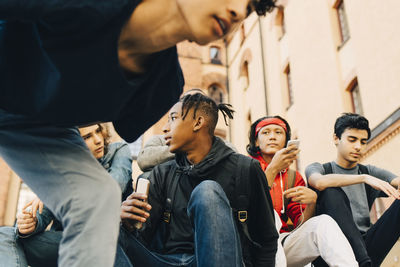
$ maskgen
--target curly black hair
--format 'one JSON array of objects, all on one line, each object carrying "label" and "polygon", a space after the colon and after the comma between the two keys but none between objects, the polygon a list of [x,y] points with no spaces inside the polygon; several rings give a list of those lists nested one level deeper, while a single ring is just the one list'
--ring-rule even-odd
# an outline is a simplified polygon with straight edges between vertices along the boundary
[{"label": "curly black hair", "polygon": [[260,118],[253,123],[250,128],[249,135],[249,143],[246,147],[246,149],[249,154],[250,155],[255,157],[259,154],[260,150],[256,143],[257,138],[255,134],[257,124],[261,121],[268,118],[276,118],[282,120],[285,124],[287,129],[286,134],[286,141],[285,145],[287,145],[287,142],[290,140],[291,136],[291,130],[290,126],[286,120],[281,117],[277,115],[275,116],[267,116]]},{"label": "curly black hair", "polygon": [[251,4],[252,8],[256,11],[257,15],[261,16],[262,15],[266,15],[267,12],[271,12],[276,5],[275,4],[276,0],[251,0]]},{"label": "curly black hair", "polygon": [[217,105],[214,100],[207,96],[201,93],[197,93],[193,94],[186,95],[179,100],[182,102],[182,120],[184,120],[188,114],[189,110],[193,108],[194,112],[193,113],[193,119],[195,119],[197,111],[201,111],[203,114],[209,118],[209,134],[213,136],[218,120],[218,111],[221,111],[224,117],[225,124],[228,125],[227,118],[233,119],[233,115],[234,111],[231,105],[223,103]]}]

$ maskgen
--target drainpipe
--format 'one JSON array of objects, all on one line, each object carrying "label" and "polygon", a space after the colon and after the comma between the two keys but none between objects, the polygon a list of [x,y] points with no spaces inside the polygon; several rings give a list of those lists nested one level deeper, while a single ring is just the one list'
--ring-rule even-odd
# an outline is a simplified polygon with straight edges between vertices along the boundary
[{"label": "drainpipe", "polygon": [[[225,51],[225,57],[226,77],[226,88],[228,95],[228,102],[231,103],[231,97],[229,85],[229,68],[228,51],[228,44],[226,38],[224,39]],[[232,131],[230,123],[229,124],[229,129],[228,127],[229,133],[229,142],[232,142],[232,135],[231,133]]]},{"label": "drainpipe", "polygon": [[259,31],[260,39],[261,52],[262,60],[263,75],[264,89],[265,104],[266,112],[266,116],[270,115],[269,114],[268,106],[267,91],[267,80],[266,73],[264,49],[263,35],[263,31],[261,23],[261,19],[259,16],[258,18]]}]

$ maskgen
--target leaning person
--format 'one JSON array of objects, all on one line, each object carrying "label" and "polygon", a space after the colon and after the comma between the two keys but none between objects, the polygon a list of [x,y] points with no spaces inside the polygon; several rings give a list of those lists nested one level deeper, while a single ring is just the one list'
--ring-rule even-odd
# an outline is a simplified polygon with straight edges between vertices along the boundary
[{"label": "leaning person", "polygon": [[[111,266],[114,261],[119,225],[120,190],[115,182],[90,154],[73,126],[81,126],[96,122],[112,121],[119,135],[128,142],[134,141],[163,115],[178,99],[184,84],[175,44],[188,39],[202,45],[223,38],[237,29],[241,22],[254,10],[260,15],[264,14],[274,6],[274,0],[112,0],[51,1],[37,0],[1,0],[0,8],[0,155],[49,208],[62,224],[64,229],[60,247],[59,266]],[[101,193],[103,198],[92,201]]]}]

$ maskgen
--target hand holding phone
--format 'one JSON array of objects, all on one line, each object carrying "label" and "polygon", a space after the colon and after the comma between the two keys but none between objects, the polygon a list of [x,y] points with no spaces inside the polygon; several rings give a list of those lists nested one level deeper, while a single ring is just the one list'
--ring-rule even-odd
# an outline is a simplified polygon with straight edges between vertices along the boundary
[{"label": "hand holding phone", "polygon": [[[145,194],[147,197],[149,192],[149,187],[150,183],[148,179],[140,178],[139,179],[137,185],[136,192],[141,194]],[[135,228],[140,229],[143,225],[143,223],[138,221],[134,223]],[[148,200],[144,201],[147,202],[147,201]]]},{"label": "hand holding phone", "polygon": [[[297,148],[295,149],[299,149],[300,140],[289,140],[287,144],[287,148],[288,147],[292,145],[293,145]],[[292,149],[287,152],[289,153],[293,151],[294,150]]]}]

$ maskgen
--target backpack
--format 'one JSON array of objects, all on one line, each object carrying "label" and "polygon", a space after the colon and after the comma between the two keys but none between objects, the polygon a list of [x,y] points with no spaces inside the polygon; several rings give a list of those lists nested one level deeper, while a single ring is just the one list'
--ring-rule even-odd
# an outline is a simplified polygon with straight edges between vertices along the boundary
[{"label": "backpack", "polygon": [[[242,231],[239,231],[240,239],[245,238],[254,246],[259,248],[261,245],[251,239],[247,225],[249,201],[249,184],[246,179],[241,179],[241,177],[245,177],[249,175],[251,163],[253,159],[250,158],[237,153],[235,153],[236,160],[235,183],[235,193],[236,197],[231,205],[232,205],[233,217],[236,218],[236,222],[238,226]],[[176,164],[173,164],[169,172],[166,183],[167,183],[167,195],[163,217],[164,223],[169,224],[171,220],[173,203],[180,175],[175,175],[181,170],[178,170]]]}]

